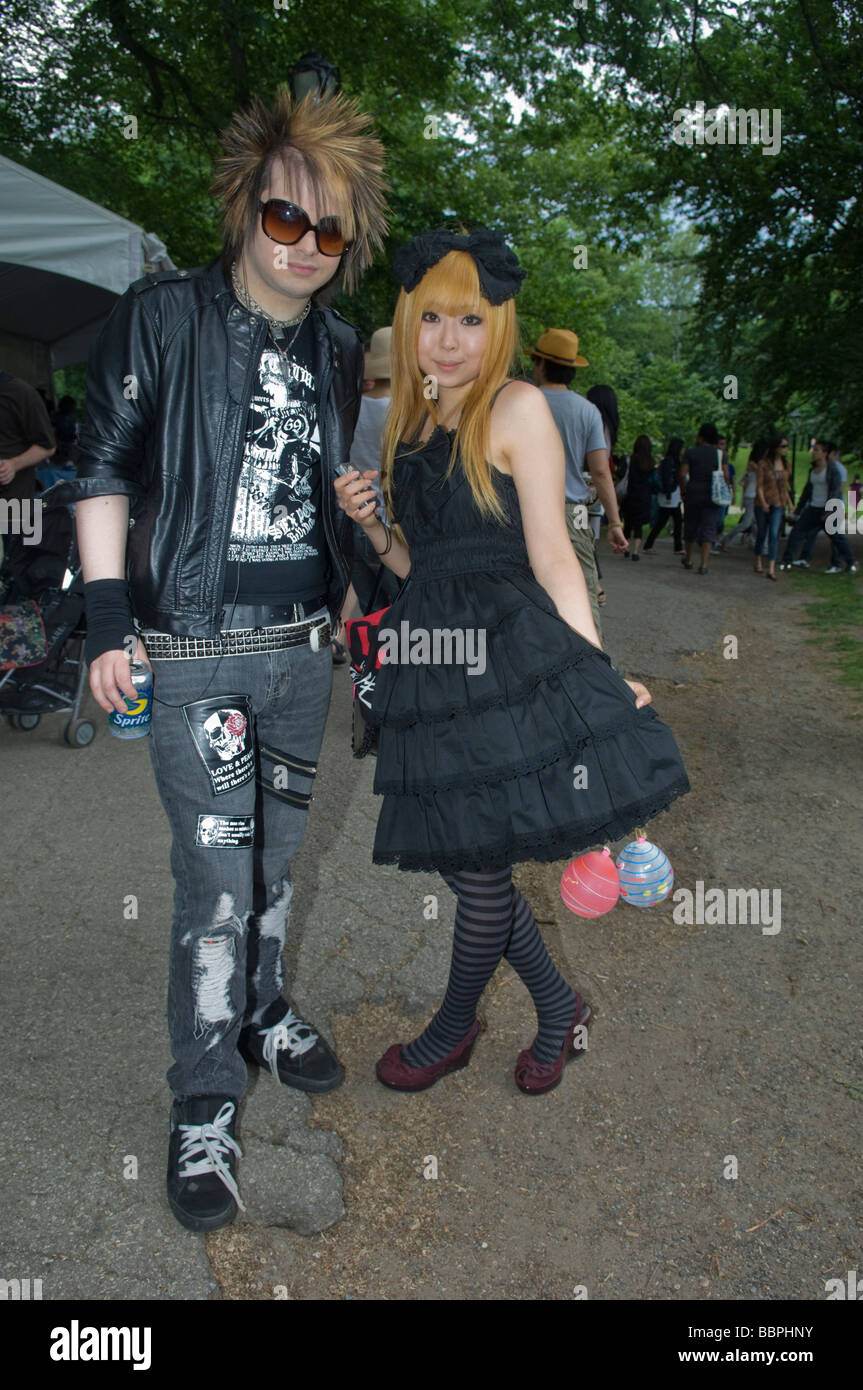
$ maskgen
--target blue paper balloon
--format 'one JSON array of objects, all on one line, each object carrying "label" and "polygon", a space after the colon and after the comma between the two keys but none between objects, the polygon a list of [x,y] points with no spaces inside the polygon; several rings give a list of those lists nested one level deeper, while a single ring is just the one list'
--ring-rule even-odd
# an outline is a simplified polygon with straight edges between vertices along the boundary
[{"label": "blue paper balloon", "polygon": [[662,901],[670,895],[675,877],[669,859],[660,848],[641,836],[636,841],[628,843],[617,858],[616,863],[620,879],[620,893],[622,898],[633,905],[641,907],[650,907]]}]

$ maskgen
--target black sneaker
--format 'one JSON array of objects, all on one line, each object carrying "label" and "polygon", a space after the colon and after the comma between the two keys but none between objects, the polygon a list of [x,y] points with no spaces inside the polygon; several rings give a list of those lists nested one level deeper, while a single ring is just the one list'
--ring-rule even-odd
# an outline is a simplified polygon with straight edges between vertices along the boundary
[{"label": "black sneaker", "polygon": [[235,1139],[236,1101],[226,1096],[203,1095],[173,1102],[167,1180],[168,1201],[175,1216],[181,1224],[193,1231],[207,1232],[230,1224],[236,1216],[238,1207],[245,1211],[236,1183],[237,1159],[243,1155]]},{"label": "black sneaker", "polygon": [[308,1092],[321,1093],[335,1089],[345,1079],[343,1070],[324,1040],[307,1024],[297,1017],[284,999],[278,998],[267,1008],[259,1025],[246,1025],[239,1035],[238,1050],[245,1061],[260,1067],[268,1066],[274,1078],[289,1086]]}]

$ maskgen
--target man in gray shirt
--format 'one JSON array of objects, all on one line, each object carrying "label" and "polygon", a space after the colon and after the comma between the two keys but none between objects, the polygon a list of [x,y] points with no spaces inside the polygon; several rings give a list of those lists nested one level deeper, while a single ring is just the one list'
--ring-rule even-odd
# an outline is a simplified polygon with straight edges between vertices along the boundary
[{"label": "man in gray shirt", "polygon": [[599,587],[592,531],[587,513],[588,485],[583,474],[588,471],[608,519],[608,539],[613,551],[624,552],[629,548],[621,526],[602,419],[598,408],[569,388],[577,367],[589,365],[586,359],[578,354],[578,336],[567,330],[551,328],[542,334],[529,354],[533,360],[534,383],[544,391],[564,445],[566,470],[565,483],[567,527],[573,547],[582,567],[587,585],[592,615],[602,641],[598,599]]}]

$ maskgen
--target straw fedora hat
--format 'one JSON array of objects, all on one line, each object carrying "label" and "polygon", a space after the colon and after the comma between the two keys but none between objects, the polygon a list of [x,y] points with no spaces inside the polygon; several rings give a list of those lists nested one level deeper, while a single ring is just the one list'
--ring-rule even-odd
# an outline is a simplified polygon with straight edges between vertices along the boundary
[{"label": "straw fedora hat", "polygon": [[533,349],[529,350],[529,356],[543,358],[563,366],[572,367],[581,367],[589,365],[589,361],[578,353],[579,338],[576,334],[565,329],[549,328],[539,337]]},{"label": "straw fedora hat", "polygon": [[376,330],[371,337],[370,348],[365,352],[364,379],[391,379],[391,349],[392,327],[388,326]]}]

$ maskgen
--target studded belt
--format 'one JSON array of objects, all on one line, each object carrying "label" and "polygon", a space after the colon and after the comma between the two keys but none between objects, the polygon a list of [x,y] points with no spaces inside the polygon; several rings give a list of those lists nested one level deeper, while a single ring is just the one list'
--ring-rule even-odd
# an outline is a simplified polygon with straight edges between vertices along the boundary
[{"label": "studded belt", "polygon": [[313,650],[320,650],[329,646],[331,639],[331,624],[329,618],[318,618],[302,622],[275,626],[224,630],[217,638],[207,639],[143,630],[139,633],[151,659],[187,659],[265,653],[301,645],[311,645]]}]

